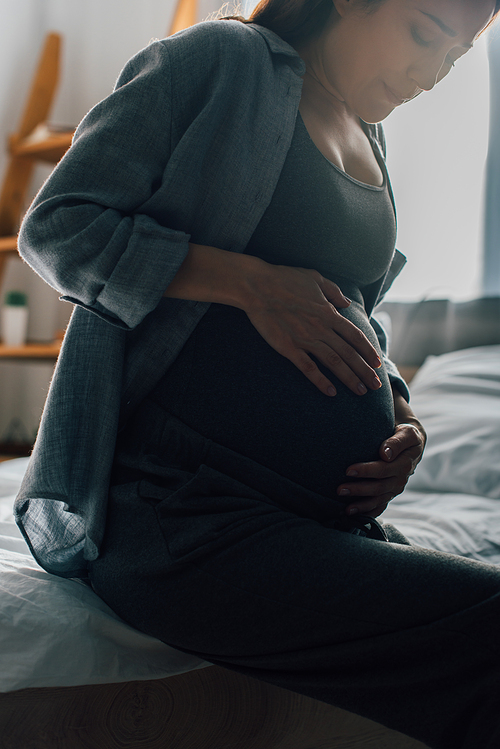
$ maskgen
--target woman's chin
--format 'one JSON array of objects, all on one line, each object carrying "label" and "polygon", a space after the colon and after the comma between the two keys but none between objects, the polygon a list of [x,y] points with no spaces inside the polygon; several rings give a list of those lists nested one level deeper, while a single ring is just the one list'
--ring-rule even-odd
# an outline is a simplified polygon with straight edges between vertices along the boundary
[{"label": "woman's chin", "polygon": [[370,96],[360,97],[358,101],[353,101],[352,105],[352,109],[362,121],[368,124],[377,124],[385,119],[396,109],[398,105],[390,101],[386,97]]},{"label": "woman's chin", "polygon": [[359,112],[358,116],[367,124],[378,124],[384,120],[397,108],[396,105],[391,105],[390,103],[382,101],[375,105],[365,107]]}]

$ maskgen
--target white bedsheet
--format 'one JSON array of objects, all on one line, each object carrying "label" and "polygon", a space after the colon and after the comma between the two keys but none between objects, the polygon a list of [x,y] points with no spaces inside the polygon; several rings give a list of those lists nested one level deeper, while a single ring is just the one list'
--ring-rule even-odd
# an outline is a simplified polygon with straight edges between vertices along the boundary
[{"label": "white bedsheet", "polygon": [[428,358],[411,383],[411,405],[428,432],[428,441],[423,460],[410,480],[404,493],[390,504],[382,519],[394,524],[415,544],[461,555],[500,565],[500,345],[474,348]]},{"label": "white bedsheet", "polygon": [[0,693],[31,687],[69,686],[162,678],[209,665],[206,661],[176,650],[155,639],[139,632],[125,623],[84,583],[51,575],[37,565],[13,519],[12,512],[13,501],[27,464],[27,458],[0,463]]},{"label": "white bedsheet", "polygon": [[[13,500],[27,464],[27,458],[0,463],[0,692],[32,687],[65,686],[159,678],[210,665],[197,658],[184,654],[134,630],[121,620],[83,583],[50,575],[35,563],[12,517]],[[382,518],[397,525],[414,544],[500,564],[500,346],[471,349],[428,359],[411,385],[413,408],[425,424],[429,438],[425,456],[403,495],[392,502]]]}]

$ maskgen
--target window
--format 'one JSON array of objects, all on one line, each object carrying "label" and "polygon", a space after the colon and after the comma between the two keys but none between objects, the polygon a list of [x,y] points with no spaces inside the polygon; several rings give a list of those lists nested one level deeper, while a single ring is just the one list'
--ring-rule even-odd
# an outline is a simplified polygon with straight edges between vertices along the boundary
[{"label": "window", "polygon": [[447,77],[432,90],[394,111],[384,123],[387,141],[388,165],[398,210],[398,234],[397,247],[408,257],[408,263],[387,296],[389,300],[415,300],[423,297],[465,299],[480,295],[484,209],[484,169],[488,146],[489,112],[489,71],[486,34],[477,41],[473,50],[461,59]]}]

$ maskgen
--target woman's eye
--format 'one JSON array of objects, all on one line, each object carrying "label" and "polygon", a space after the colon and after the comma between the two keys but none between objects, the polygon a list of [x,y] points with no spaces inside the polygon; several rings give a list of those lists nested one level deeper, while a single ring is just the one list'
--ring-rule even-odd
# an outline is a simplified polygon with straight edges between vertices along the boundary
[{"label": "woman's eye", "polygon": [[[420,34],[416,28],[412,28],[411,31],[412,36],[415,42],[420,46],[428,48],[433,44],[433,41],[426,41]],[[456,60],[455,60],[448,55],[445,60],[445,64],[451,68],[455,67]]]},{"label": "woman's eye", "polygon": [[429,47],[432,43],[432,41],[428,41],[424,40],[417,30],[414,28],[412,28],[411,31],[412,36],[415,42],[421,46],[425,47]]}]

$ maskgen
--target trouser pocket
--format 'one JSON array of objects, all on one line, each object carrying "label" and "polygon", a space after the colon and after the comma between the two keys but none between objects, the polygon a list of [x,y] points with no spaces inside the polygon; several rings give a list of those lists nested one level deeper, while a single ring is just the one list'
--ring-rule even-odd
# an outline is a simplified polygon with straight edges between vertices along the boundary
[{"label": "trouser pocket", "polygon": [[174,491],[143,479],[139,485],[139,493],[142,498],[154,503],[156,514],[172,560],[190,562],[206,554],[228,546],[244,537],[249,536],[273,522],[272,515],[283,516],[283,510],[277,507],[258,491],[202,463],[194,474],[181,486]]}]

